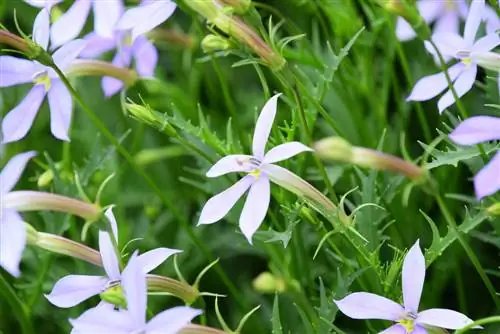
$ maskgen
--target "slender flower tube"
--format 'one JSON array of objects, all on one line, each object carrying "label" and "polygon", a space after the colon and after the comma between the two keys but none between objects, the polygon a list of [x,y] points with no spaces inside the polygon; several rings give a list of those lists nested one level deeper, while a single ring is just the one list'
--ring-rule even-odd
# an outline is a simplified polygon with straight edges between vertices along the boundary
[{"label": "slender flower tube", "polygon": [[4,30],[0,30],[0,44],[4,44],[9,46],[29,56],[31,53],[30,44],[24,39],[8,31]]},{"label": "slender flower tube", "polygon": [[228,6],[232,8],[237,14],[245,14],[250,8],[252,4],[251,0],[216,0],[220,3],[226,6]]},{"label": "slender flower tube", "polygon": [[182,334],[227,334],[227,332],[218,329],[200,325],[193,324],[189,324],[184,327],[177,333]]},{"label": "slender flower tube", "polygon": [[99,60],[76,59],[67,67],[66,72],[68,76],[76,77],[83,76],[105,76],[114,78],[122,82],[127,87],[133,86],[139,79],[139,75],[134,70],[117,66],[107,62]]}]

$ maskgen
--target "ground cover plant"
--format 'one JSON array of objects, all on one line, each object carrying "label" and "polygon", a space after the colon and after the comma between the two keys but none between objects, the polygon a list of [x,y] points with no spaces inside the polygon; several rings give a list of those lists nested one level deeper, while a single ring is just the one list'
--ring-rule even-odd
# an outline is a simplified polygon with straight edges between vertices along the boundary
[{"label": "ground cover plant", "polygon": [[0,233],[0,333],[340,333],[433,334],[500,331],[500,218],[500,107],[499,2],[487,0],[266,0],[7,0],[0,3],[0,106],[1,112]]}]

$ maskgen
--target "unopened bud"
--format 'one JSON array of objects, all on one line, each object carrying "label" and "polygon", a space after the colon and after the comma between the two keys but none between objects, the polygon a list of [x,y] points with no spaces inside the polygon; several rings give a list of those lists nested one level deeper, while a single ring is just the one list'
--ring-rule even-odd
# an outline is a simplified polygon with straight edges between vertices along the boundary
[{"label": "unopened bud", "polygon": [[250,8],[252,3],[251,4],[251,0],[218,0],[220,3],[226,5],[230,7],[234,10],[234,12],[241,15],[241,14],[245,14]]},{"label": "unopened bud", "polygon": [[132,117],[151,126],[161,132],[173,137],[177,137],[177,133],[174,127],[172,126],[164,115],[152,109],[148,106],[144,106],[133,103],[126,103],[125,107]]},{"label": "unopened bud", "polygon": [[217,35],[210,34],[206,36],[205,36],[201,42],[201,46],[204,52],[207,53],[212,53],[214,52],[227,50],[231,48],[231,42],[227,39]]},{"label": "unopened bud", "polygon": [[498,203],[496,203],[487,208],[486,210],[489,215],[496,216],[500,216],[500,202]]},{"label": "unopened bud", "polygon": [[257,291],[261,293],[273,293],[277,292],[280,293],[286,291],[286,284],[284,280],[275,276],[269,272],[263,272],[254,279],[252,283],[253,288]]},{"label": "unopened bud", "polygon": [[116,66],[111,63],[99,60],[76,59],[65,69],[65,73],[72,77],[85,76],[109,76],[122,81],[126,87],[130,87],[136,83],[139,79],[138,74],[133,70],[126,68]]},{"label": "unopened bud", "polygon": [[499,54],[492,52],[482,52],[480,53],[472,53],[471,56],[478,65],[486,69],[491,70],[498,72],[500,72],[500,54]]},{"label": "unopened bud", "polygon": [[329,137],[319,141],[314,144],[314,149],[317,155],[322,159],[328,159],[342,161],[347,162],[351,162],[353,158],[353,146],[347,141],[340,137]]},{"label": "unopened bud", "polygon": [[113,284],[103,292],[100,294],[100,298],[104,301],[105,301],[122,309],[126,309],[127,307],[127,301],[124,294],[123,290],[119,282],[116,282],[116,284]]}]

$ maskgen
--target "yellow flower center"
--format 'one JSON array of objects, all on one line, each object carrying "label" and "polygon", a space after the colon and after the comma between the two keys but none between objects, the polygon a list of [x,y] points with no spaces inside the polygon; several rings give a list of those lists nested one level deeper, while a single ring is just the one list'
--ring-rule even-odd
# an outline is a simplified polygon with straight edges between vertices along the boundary
[{"label": "yellow flower center", "polygon": [[123,36],[121,42],[123,47],[124,46],[132,46],[132,35],[130,31],[126,31]]},{"label": "yellow flower center", "polygon": [[468,68],[471,65],[472,61],[470,57],[466,57],[466,58],[461,59],[461,62],[467,66]]},{"label": "yellow flower center", "polygon": [[259,179],[261,175],[261,173],[260,169],[255,169],[250,172],[248,174],[253,176],[257,179]]},{"label": "yellow flower center", "polygon": [[50,89],[51,85],[51,80],[49,77],[47,72],[45,71],[44,71],[34,75],[33,80],[33,81],[35,84],[36,85],[43,85],[45,89],[45,91],[48,91]]},{"label": "yellow flower center", "polygon": [[405,319],[400,321],[399,320],[399,324],[403,326],[405,328],[406,332],[407,333],[411,333],[415,328],[414,321],[410,319]]},{"label": "yellow flower center", "polygon": [[445,3],[445,9],[448,11],[453,11],[457,10],[457,6],[455,2],[455,0],[446,0]]}]

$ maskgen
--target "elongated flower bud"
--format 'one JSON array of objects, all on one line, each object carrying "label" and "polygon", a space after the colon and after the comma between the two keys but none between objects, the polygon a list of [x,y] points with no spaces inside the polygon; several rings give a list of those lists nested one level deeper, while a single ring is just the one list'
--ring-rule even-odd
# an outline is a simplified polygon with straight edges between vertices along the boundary
[{"label": "elongated flower bud", "polygon": [[499,54],[492,52],[484,52],[478,53],[474,52],[471,56],[478,65],[486,69],[492,70],[498,72],[500,72],[500,54]]},{"label": "elongated flower bud", "polygon": [[97,205],[81,201],[67,197],[50,193],[33,191],[14,191],[6,194],[2,199],[2,204],[7,208],[15,209],[17,211],[32,211],[39,210],[56,211],[75,215],[83,218],[88,221],[96,221],[101,215],[101,208]]},{"label": "elongated flower bud", "polygon": [[227,332],[217,329],[210,327],[194,324],[187,324],[189,325],[183,327],[179,332],[179,334],[226,334]]},{"label": "elongated flower bud", "polygon": [[159,112],[152,109],[148,106],[144,106],[132,103],[126,103],[125,107],[132,117],[146,124],[155,128],[159,131],[168,135],[172,137],[177,137],[178,136],[177,132],[173,126],[169,123],[165,116]]},{"label": "elongated flower bud", "polygon": [[244,14],[250,9],[251,5],[252,5],[251,0],[217,0],[222,4],[230,7],[233,9],[235,13],[240,14]]},{"label": "elongated flower bud", "polygon": [[29,54],[30,50],[30,46],[26,40],[20,37],[5,30],[0,30],[0,44],[7,45],[27,55]]},{"label": "elongated flower bud", "polygon": [[138,74],[133,70],[126,68],[118,67],[108,62],[98,60],[94,60],[76,59],[71,63],[65,71],[68,75],[73,76],[107,76],[112,77],[121,81],[125,84],[125,86],[129,87],[136,83],[139,78]]},{"label": "elongated flower bud", "polygon": [[231,44],[229,40],[220,36],[210,34],[206,36],[205,36],[201,42],[201,46],[204,52],[207,53],[212,53],[214,52],[227,50],[231,48]]},{"label": "elongated flower bud", "polygon": [[185,283],[171,278],[155,275],[147,275],[148,286],[148,290],[152,292],[166,292],[178,297],[182,299],[186,304],[190,305],[194,303],[200,296],[200,292],[195,288]]},{"label": "elongated flower bud", "polygon": [[314,146],[316,152],[321,159],[336,160],[354,164],[362,167],[373,168],[381,170],[387,170],[400,173],[413,180],[421,180],[426,178],[426,170],[412,163],[391,155],[367,148],[353,146],[345,140],[339,137],[330,137],[316,142]]}]

